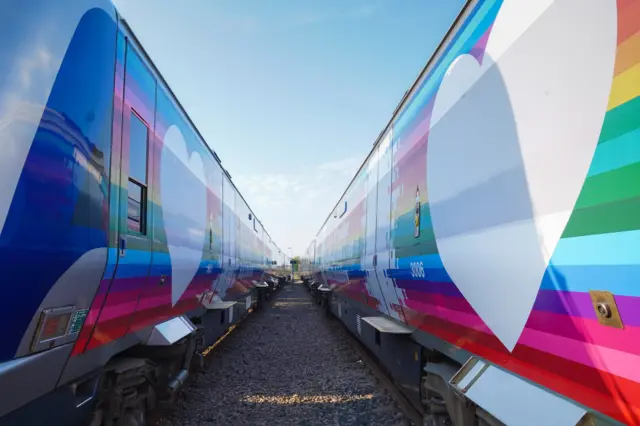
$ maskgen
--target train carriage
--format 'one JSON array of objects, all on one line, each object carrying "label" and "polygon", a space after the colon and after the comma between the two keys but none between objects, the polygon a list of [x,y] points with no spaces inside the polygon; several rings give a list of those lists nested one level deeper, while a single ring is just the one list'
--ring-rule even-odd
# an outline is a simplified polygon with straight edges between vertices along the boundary
[{"label": "train carriage", "polygon": [[255,288],[247,278],[259,279],[267,266],[262,255],[262,229],[214,151],[207,144],[130,29],[109,0],[31,1],[4,1],[0,18],[0,36],[4,42],[0,59],[0,137],[4,148],[0,160],[0,270],[4,297],[0,301],[0,390],[0,425],[51,424],[144,424],[148,409],[160,403],[170,403],[195,362],[208,347],[256,303]]},{"label": "train carriage", "polygon": [[494,424],[523,425],[640,424],[640,376],[636,373],[640,350],[636,337],[638,221],[635,206],[639,197],[637,148],[640,143],[640,2],[633,0],[467,0],[457,19],[379,137],[367,159],[313,241],[314,278],[332,286],[332,310],[382,359],[411,399],[426,410],[432,422],[451,421],[457,425]]}]

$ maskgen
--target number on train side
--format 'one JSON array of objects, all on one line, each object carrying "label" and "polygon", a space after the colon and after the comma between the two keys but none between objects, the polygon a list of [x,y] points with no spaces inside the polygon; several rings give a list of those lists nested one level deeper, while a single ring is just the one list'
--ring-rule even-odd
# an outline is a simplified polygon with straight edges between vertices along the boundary
[{"label": "number on train side", "polygon": [[425,276],[424,268],[423,263],[422,261],[418,262],[410,262],[411,276],[414,278],[424,278]]}]

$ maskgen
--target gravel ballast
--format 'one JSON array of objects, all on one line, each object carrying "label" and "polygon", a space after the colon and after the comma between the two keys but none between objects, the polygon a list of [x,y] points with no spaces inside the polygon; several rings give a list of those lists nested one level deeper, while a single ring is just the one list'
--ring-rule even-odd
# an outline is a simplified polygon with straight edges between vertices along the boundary
[{"label": "gravel ballast", "polygon": [[366,366],[353,348],[347,331],[339,324],[326,318],[320,309],[314,305],[303,284],[289,284],[279,291],[274,300],[262,309],[253,313],[209,354],[208,370],[194,377],[177,402],[174,409],[157,422],[157,426],[238,425],[404,425],[409,424],[399,407]]}]

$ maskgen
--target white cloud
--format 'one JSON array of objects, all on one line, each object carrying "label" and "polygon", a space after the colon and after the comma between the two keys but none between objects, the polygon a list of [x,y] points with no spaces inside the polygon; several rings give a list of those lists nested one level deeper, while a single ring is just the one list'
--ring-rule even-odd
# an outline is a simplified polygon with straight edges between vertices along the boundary
[{"label": "white cloud", "polygon": [[350,157],[323,163],[302,173],[286,172],[262,173],[234,176],[234,182],[275,242],[288,253],[291,246],[293,255],[302,255],[318,231],[348,185],[363,160],[358,157]]}]

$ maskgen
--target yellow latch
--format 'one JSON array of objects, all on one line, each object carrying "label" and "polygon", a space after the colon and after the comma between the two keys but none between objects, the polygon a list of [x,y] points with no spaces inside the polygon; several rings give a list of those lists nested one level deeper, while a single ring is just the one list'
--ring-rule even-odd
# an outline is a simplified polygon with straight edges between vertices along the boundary
[{"label": "yellow latch", "polygon": [[589,292],[599,323],[603,325],[623,329],[623,324],[613,294],[607,291],[602,291],[592,290]]}]

